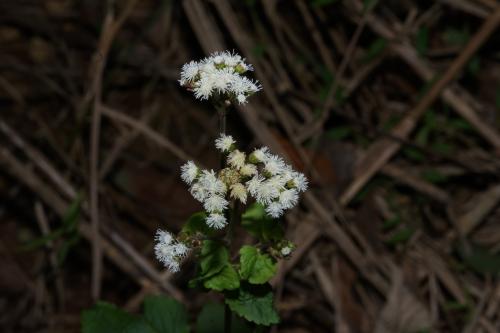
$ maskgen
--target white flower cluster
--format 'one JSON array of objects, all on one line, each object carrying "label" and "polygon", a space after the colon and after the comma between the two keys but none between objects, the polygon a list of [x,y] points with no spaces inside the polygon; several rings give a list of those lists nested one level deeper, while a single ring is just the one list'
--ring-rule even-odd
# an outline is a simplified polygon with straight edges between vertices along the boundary
[{"label": "white flower cluster", "polygon": [[157,259],[161,262],[172,272],[178,272],[180,268],[180,261],[189,253],[189,248],[183,243],[178,241],[168,232],[161,230],[157,230],[155,238],[156,243],[154,248]]},{"label": "white flower cluster", "polygon": [[228,51],[214,53],[198,62],[192,61],[183,65],[181,73],[180,85],[186,87],[194,92],[195,97],[201,100],[208,99],[217,96],[242,104],[246,103],[248,97],[261,89],[260,84],[242,75],[246,72],[253,70],[252,66],[245,63],[245,59],[239,55]]},{"label": "white flower cluster", "polygon": [[245,204],[250,194],[257,202],[265,206],[266,212],[269,216],[276,218],[280,217],[284,211],[293,207],[298,203],[299,194],[307,189],[308,183],[307,179],[302,173],[295,171],[279,157],[270,153],[267,147],[257,149],[248,156],[244,153],[235,148],[235,142],[232,137],[222,134],[215,142],[216,148],[227,155],[226,167],[217,173],[212,170],[201,170],[191,160],[181,167],[181,178],[190,186],[190,192],[196,200],[200,201],[208,214],[206,222],[210,227],[219,229],[224,228],[227,223],[225,213],[229,205],[229,200],[233,199]]}]

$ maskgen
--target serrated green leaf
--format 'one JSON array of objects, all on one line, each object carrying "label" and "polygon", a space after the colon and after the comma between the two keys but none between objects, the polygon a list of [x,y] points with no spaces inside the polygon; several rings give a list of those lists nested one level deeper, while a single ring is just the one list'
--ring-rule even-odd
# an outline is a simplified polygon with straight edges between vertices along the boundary
[{"label": "serrated green leaf", "polygon": [[248,208],[242,215],[242,219],[241,224],[245,230],[258,239],[263,242],[273,242],[281,240],[284,236],[283,226],[277,221],[272,219],[266,214],[264,206],[257,203],[255,203]]},{"label": "serrated green leaf", "polygon": [[221,242],[212,240],[205,240],[203,243],[200,256],[200,265],[201,269],[200,276],[202,278],[207,278],[212,276],[218,273],[226,266],[229,261],[229,254],[227,248]]},{"label": "serrated green leaf", "polygon": [[[224,332],[224,307],[222,304],[214,303],[209,303],[204,305],[204,306],[197,318],[196,325],[196,333],[219,333]],[[237,315],[232,314],[231,327],[231,333],[252,333],[252,331],[248,324],[244,322],[241,318],[236,316]]]},{"label": "serrated green leaf", "polygon": [[240,282],[239,275],[231,264],[226,264],[220,272],[204,281],[204,288],[210,289],[218,291],[229,290],[233,290],[239,288]]},{"label": "serrated green leaf", "polygon": [[253,284],[262,284],[268,282],[276,273],[276,263],[269,255],[260,253],[262,252],[253,246],[245,245],[240,250],[240,267],[239,272],[241,277]]},{"label": "serrated green leaf", "polygon": [[159,333],[151,327],[149,323],[142,318],[134,316],[118,308],[111,304],[103,302],[98,302],[92,309],[84,311],[82,315],[82,333]]},{"label": "serrated green leaf", "polygon": [[240,288],[234,292],[226,295],[225,301],[229,306],[232,311],[249,321],[257,324],[269,326],[270,325],[279,323],[279,317],[273,305],[273,294],[269,285],[255,285],[243,284]]},{"label": "serrated green leaf", "polygon": [[161,296],[147,296],[144,302],[144,317],[156,331],[163,333],[188,333],[189,331],[188,319],[185,307],[180,303],[174,299]]}]

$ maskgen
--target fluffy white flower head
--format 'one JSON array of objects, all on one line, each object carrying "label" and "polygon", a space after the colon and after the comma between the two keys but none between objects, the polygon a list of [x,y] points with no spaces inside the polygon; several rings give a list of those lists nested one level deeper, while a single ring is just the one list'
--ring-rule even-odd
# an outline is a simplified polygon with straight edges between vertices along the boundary
[{"label": "fluffy white flower head", "polygon": [[297,204],[298,200],[298,192],[294,189],[289,189],[282,191],[279,196],[279,202],[282,206],[285,209],[289,209],[293,207]]},{"label": "fluffy white flower head", "polygon": [[266,208],[266,213],[270,216],[274,218],[279,218],[283,213],[283,209],[282,205],[278,202],[271,202]]},{"label": "fluffy white flower head", "polygon": [[217,194],[221,195],[225,194],[226,190],[226,186],[225,185],[217,176],[213,170],[207,171],[209,170],[203,170],[198,182],[205,190],[207,192],[212,195]]},{"label": "fluffy white flower head", "polygon": [[188,63],[187,63],[182,66],[181,74],[181,78],[179,81],[181,85],[185,85],[190,82],[191,82],[195,79],[198,74],[199,70],[199,65],[196,61],[192,61]]},{"label": "fluffy white flower head", "polygon": [[224,215],[217,213],[213,213],[208,216],[206,220],[207,225],[213,228],[217,229],[221,229],[225,227],[227,223],[226,219],[224,216]]},{"label": "fluffy white flower head", "polygon": [[[227,223],[225,215],[231,201],[236,199],[245,205],[251,197],[257,202],[263,205],[267,214],[273,218],[280,218],[285,211],[296,206],[299,200],[299,194],[307,189],[308,179],[301,173],[296,171],[280,157],[271,153],[267,147],[256,149],[248,156],[243,152],[235,148],[236,141],[229,135],[221,134],[215,141],[216,148],[222,152],[227,153],[226,164],[224,168],[218,172],[211,170],[200,170],[191,160],[181,167],[181,175],[183,180],[190,185],[190,192],[196,200],[200,201],[208,215],[205,221],[212,228],[223,228]],[[225,64],[227,54],[219,54],[216,59],[210,61],[206,60],[204,66],[213,65],[221,66]],[[182,252],[176,252],[179,256]]]},{"label": "fluffy white flower head", "polygon": [[232,147],[235,143],[234,139],[230,135],[226,135],[222,133],[219,138],[218,137],[215,141],[215,144],[216,148],[222,152],[229,152],[231,149],[231,145]]},{"label": "fluffy white flower head", "polygon": [[228,157],[228,164],[235,168],[239,170],[240,169],[245,165],[246,158],[246,154],[236,149],[237,150],[232,151]]},{"label": "fluffy white flower head", "polygon": [[257,194],[262,185],[264,179],[263,177],[259,175],[255,175],[253,178],[248,181],[247,181],[246,185],[249,193],[253,196],[257,196]]},{"label": "fluffy white flower head", "polygon": [[257,189],[255,197],[257,202],[258,202],[264,205],[269,205],[275,199],[279,197],[280,192],[280,188],[275,186],[272,182],[267,181],[263,181]]},{"label": "fluffy white flower head", "polygon": [[283,160],[278,156],[274,155],[268,155],[264,162],[265,167],[264,167],[267,172],[272,175],[276,175],[284,171],[285,169],[285,164]]},{"label": "fluffy white flower head", "polygon": [[210,213],[215,212],[221,212],[227,209],[228,203],[228,202],[224,197],[216,195],[212,195],[214,196],[209,196],[204,202],[204,209]]},{"label": "fluffy white flower head", "polygon": [[156,244],[154,248],[157,259],[162,263],[172,272],[178,272],[180,268],[180,260],[186,256],[189,252],[189,248],[183,243],[179,242],[169,233],[165,231],[161,230],[157,230],[155,237]]},{"label": "fluffy white flower head", "polygon": [[255,162],[263,162],[267,160],[269,153],[269,148],[267,147],[262,147],[258,149],[256,149],[252,152],[251,157]]},{"label": "fluffy white flower head", "polygon": [[282,255],[286,257],[287,256],[291,254],[293,249],[291,247],[287,246],[286,246],[282,248],[280,252],[281,252]]},{"label": "fluffy white flower head", "polygon": [[188,162],[184,164],[181,168],[181,176],[182,180],[186,182],[189,185],[195,180],[199,172],[199,168],[197,167],[193,161],[188,161]]},{"label": "fluffy white flower head", "polygon": [[295,172],[292,179],[295,187],[296,187],[299,192],[304,192],[307,190],[308,186],[308,181],[304,174],[297,172]]},{"label": "fluffy white flower head", "polygon": [[257,168],[255,165],[251,164],[246,164],[239,170],[242,176],[249,177],[254,175],[258,173]]},{"label": "fluffy white flower head", "polygon": [[236,183],[231,186],[231,192],[230,194],[231,198],[236,199],[245,204],[247,200],[247,191],[244,185],[240,183]]},{"label": "fluffy white flower head", "polygon": [[196,98],[201,100],[205,100],[219,95],[225,99],[243,104],[247,102],[247,98],[261,89],[260,85],[257,81],[253,81],[242,74],[252,70],[252,66],[245,63],[245,59],[237,54],[226,51],[224,52],[217,52],[198,62],[192,61],[182,66],[180,84],[187,87],[193,91]]}]

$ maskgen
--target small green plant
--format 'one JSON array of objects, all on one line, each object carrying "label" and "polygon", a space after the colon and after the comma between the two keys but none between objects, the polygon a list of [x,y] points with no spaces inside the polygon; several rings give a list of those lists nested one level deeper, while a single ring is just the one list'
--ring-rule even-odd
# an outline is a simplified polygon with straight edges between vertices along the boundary
[{"label": "small green plant", "polygon": [[[84,311],[82,318],[82,333],[111,333],[115,332],[140,333],[186,333],[191,331],[187,311],[184,305],[173,299],[162,296],[147,296],[144,302],[143,309],[143,313],[138,315],[133,315],[122,310],[111,304],[104,302],[97,303],[92,309]],[[195,333],[219,333],[224,331],[224,308],[221,304],[213,303],[207,303],[202,308],[197,317],[194,329]],[[251,333],[252,330],[247,323],[235,316],[232,319],[233,324],[231,333]]]},{"label": "small green plant", "polygon": [[[184,65],[181,72],[180,84],[194,93],[195,98],[212,102],[219,114],[220,135],[215,141],[215,146],[220,153],[220,169],[215,171],[201,168],[191,160],[181,166],[181,178],[188,185],[191,195],[203,205],[203,211],[197,212],[190,217],[178,235],[162,230],[156,232],[155,256],[172,272],[179,272],[184,258],[191,256],[198,267],[196,275],[189,281],[189,286],[199,290],[221,293],[225,299],[223,332],[245,332],[241,327],[269,326],[279,322],[279,317],[274,305],[272,288],[269,282],[277,272],[277,261],[290,256],[296,245],[285,239],[283,227],[278,220],[289,209],[293,208],[299,202],[299,195],[307,189],[308,181],[302,173],[296,171],[280,157],[271,153],[268,147],[262,147],[246,153],[238,149],[232,136],[226,134],[226,113],[231,104],[246,103],[248,97],[261,89],[260,85],[243,75],[253,69],[239,55],[223,52],[214,54],[198,62],[193,61]],[[187,332],[185,309],[173,300],[146,299],[144,317],[130,317],[120,310],[108,304],[98,304],[95,309],[84,314],[84,333],[117,332]],[[237,227],[253,236],[254,241],[237,249],[233,241]],[[197,332],[216,332],[203,326],[205,321],[198,321]],[[109,326],[103,331],[94,321],[106,322],[109,316]],[[161,319],[163,327],[155,321]],[[172,311],[179,315],[173,316]],[[172,320],[171,326],[166,325]]]}]

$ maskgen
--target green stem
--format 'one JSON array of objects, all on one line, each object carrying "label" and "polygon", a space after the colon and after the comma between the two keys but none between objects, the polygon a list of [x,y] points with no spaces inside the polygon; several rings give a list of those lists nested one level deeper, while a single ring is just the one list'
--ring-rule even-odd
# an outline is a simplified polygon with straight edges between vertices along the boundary
[{"label": "green stem", "polygon": [[231,311],[228,305],[226,304],[225,303],[224,312],[224,333],[231,333],[232,315]]},{"label": "green stem", "polygon": [[[227,109],[225,105],[224,104],[222,105],[216,106],[219,118],[219,134],[225,134],[226,132],[226,119]],[[220,169],[222,170],[225,166],[225,158],[224,153],[220,152]]]},{"label": "green stem", "polygon": [[[223,105],[216,106],[219,118],[219,134],[226,134],[226,119],[227,109],[226,105],[222,104]],[[232,324],[232,314],[229,306],[225,303],[224,312],[224,333],[230,333]],[[232,225],[233,215],[229,216],[227,238],[229,251],[231,249],[232,235]],[[220,167],[222,170],[225,166],[225,157],[222,152],[220,155]]]},{"label": "green stem", "polygon": [[222,133],[225,134],[226,132],[226,119],[227,109],[225,105],[222,105],[217,107],[216,106],[219,118],[219,130],[222,135]]}]

